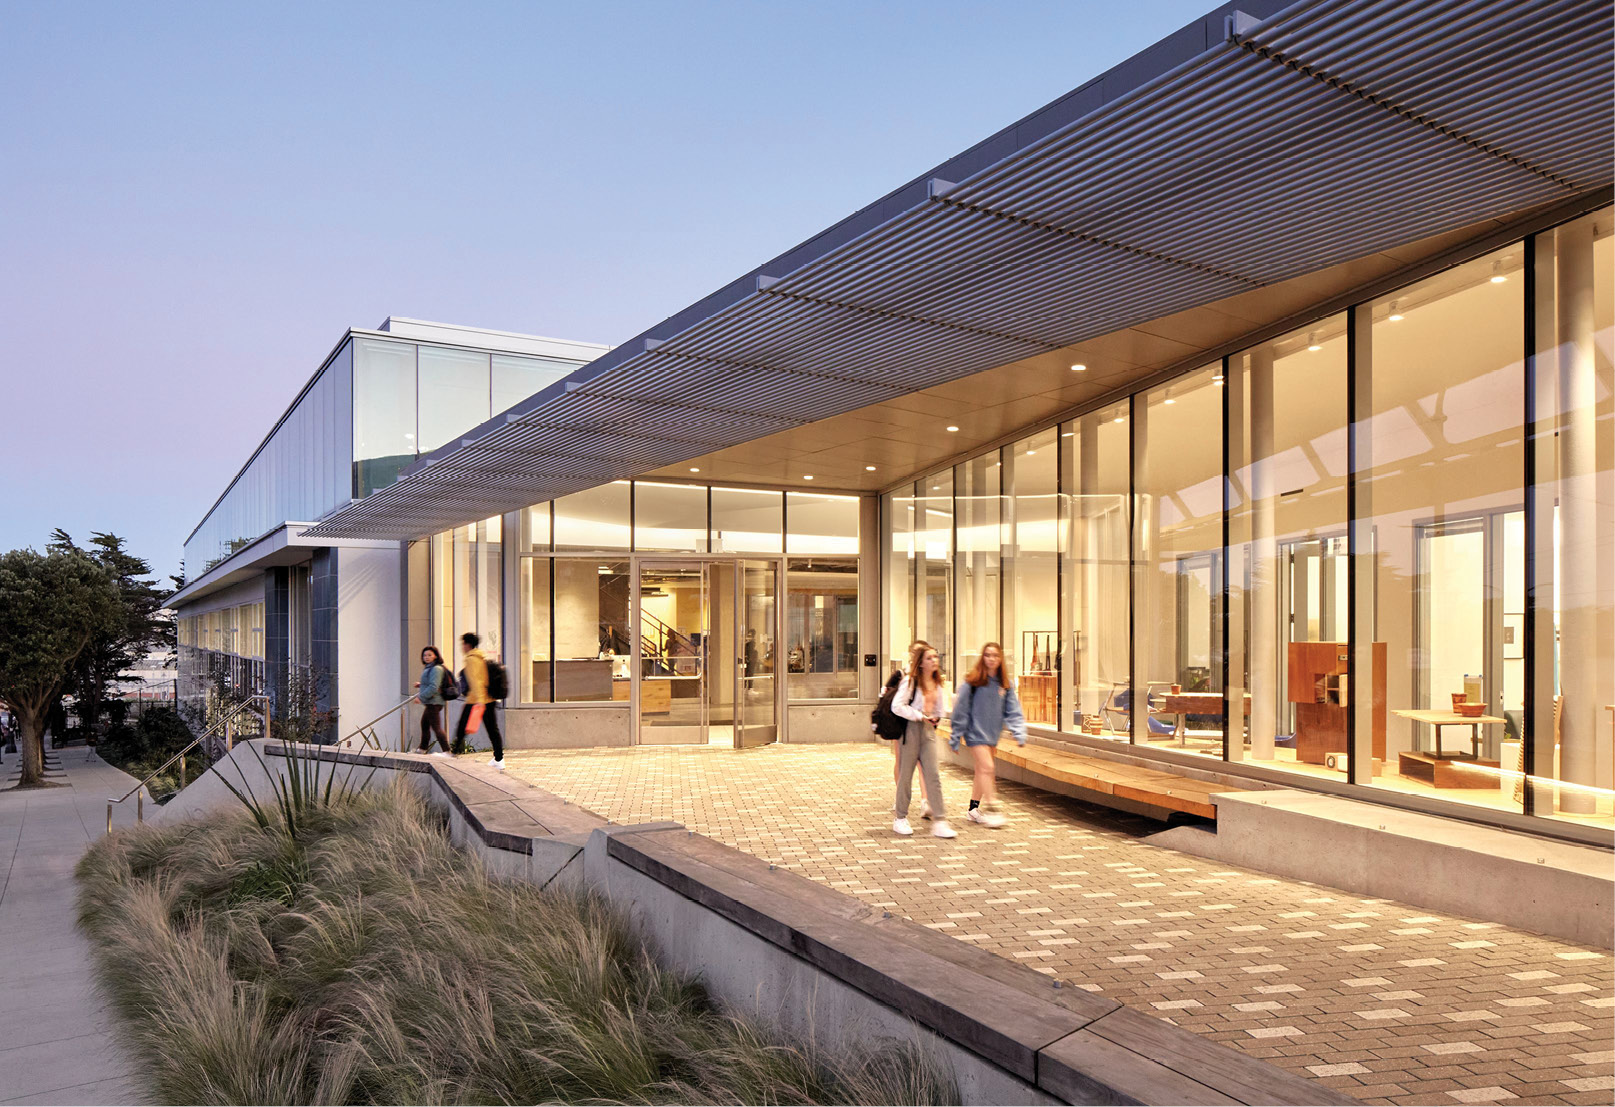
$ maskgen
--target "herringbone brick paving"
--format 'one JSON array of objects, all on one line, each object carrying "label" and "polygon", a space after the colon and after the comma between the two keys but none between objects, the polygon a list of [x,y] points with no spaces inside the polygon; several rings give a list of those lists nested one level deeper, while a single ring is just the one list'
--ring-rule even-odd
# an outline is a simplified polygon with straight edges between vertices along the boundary
[{"label": "herringbone brick paving", "polygon": [[1486,922],[1466,920],[1202,860],[1142,841],[1158,824],[1006,782],[999,784],[1007,826],[995,832],[964,822],[969,774],[945,765],[944,786],[958,839],[933,839],[920,819],[909,841],[891,835],[892,759],[886,749],[872,745],[773,746],[743,751],[689,747],[511,752],[511,773],[616,821],[677,820],[693,830],[954,936],[1376,1103],[1609,1104],[1615,1084],[1615,981],[1607,954]]}]

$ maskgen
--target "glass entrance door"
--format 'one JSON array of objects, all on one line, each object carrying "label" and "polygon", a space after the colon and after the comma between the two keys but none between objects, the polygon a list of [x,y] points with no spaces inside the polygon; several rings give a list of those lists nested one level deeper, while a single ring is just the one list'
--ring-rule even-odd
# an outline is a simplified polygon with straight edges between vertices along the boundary
[{"label": "glass entrance door", "polygon": [[638,573],[637,606],[639,648],[637,660],[639,741],[643,744],[707,743],[708,739],[708,666],[712,603],[708,566],[698,562],[671,563],[643,562]]},{"label": "glass entrance door", "polygon": [[741,647],[736,662],[738,689],[734,745],[739,749],[775,742],[778,735],[779,659],[776,638],[778,613],[779,565],[772,561],[741,561],[737,571],[737,641]]},{"label": "glass entrance door", "polygon": [[775,560],[679,560],[640,562],[634,597],[638,647],[636,659],[638,741],[642,744],[698,744],[740,748],[777,741],[781,685],[777,677],[776,639],[781,565]]}]

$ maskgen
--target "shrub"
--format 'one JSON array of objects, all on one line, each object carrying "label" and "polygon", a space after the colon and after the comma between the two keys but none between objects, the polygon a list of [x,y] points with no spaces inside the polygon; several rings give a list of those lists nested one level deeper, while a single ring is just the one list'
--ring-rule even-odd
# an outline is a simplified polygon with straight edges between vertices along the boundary
[{"label": "shrub", "polygon": [[157,1101],[195,1103],[480,1103],[484,1102],[847,1103],[957,1102],[957,1091],[913,1045],[872,1041],[853,1056],[833,1055],[811,1043],[786,1042],[718,1011],[694,980],[663,970],[621,916],[597,897],[500,882],[448,844],[441,824],[402,786],[308,809],[298,838],[273,818],[266,829],[244,810],[196,822],[131,828],[102,839],[80,862],[79,922],[96,947],[99,976]]}]

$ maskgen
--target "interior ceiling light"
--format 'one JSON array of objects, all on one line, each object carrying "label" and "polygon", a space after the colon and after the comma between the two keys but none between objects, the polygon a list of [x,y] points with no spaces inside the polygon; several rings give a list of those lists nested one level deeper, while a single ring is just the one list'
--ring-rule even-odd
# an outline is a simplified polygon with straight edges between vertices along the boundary
[{"label": "interior ceiling light", "polygon": [[1164,405],[1169,406],[1175,404],[1176,400],[1169,395],[1163,401]]},{"label": "interior ceiling light", "polygon": [[1061,437],[1069,438],[1074,436],[1074,432],[1070,431],[1062,432]]},{"label": "interior ceiling light", "polygon": [[877,467],[873,465],[865,465],[865,471],[872,472],[876,471]]},{"label": "interior ceiling light", "polygon": [[1070,370],[1074,372],[1082,372],[1086,371],[1087,367],[1084,363],[1075,363],[1070,366]]},{"label": "interior ceiling light", "polygon": [[1224,377],[1218,376],[1213,378],[1212,382],[1214,387],[1224,387]]},{"label": "interior ceiling light", "polygon": [[951,425],[945,428],[949,433],[958,432],[960,428],[957,426]]},{"label": "interior ceiling light", "polygon": [[1390,311],[1387,319],[1392,322],[1401,322],[1405,317],[1398,311],[1398,302],[1393,300],[1390,305]]},{"label": "interior ceiling light", "polygon": [[1490,278],[1490,283],[1497,284],[1505,283],[1507,278],[1501,271],[1501,261],[1495,261],[1493,267],[1493,272]]},{"label": "interior ceiling light", "polygon": [[1125,422],[1125,416],[1118,416],[1114,418],[1113,423],[1120,424]]},{"label": "interior ceiling light", "polygon": [[1308,344],[1308,350],[1312,352],[1317,352],[1321,350],[1321,345],[1317,343],[1315,332],[1309,335]]},{"label": "interior ceiling light", "polygon": [[701,470],[697,467],[690,467],[689,471],[693,473],[699,473]]},{"label": "interior ceiling light", "polygon": [[810,481],[814,479],[813,475],[809,474],[803,476],[804,480]]},{"label": "interior ceiling light", "polygon": [[1036,451],[1033,449],[1028,449],[1026,452],[1026,456],[1035,456]]}]

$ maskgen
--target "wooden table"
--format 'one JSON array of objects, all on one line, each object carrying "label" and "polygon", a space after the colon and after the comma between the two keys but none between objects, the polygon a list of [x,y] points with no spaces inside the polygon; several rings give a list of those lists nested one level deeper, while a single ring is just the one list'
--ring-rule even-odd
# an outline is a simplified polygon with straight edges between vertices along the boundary
[{"label": "wooden table", "polygon": [[[1476,716],[1462,716],[1453,711],[1411,709],[1392,711],[1396,716],[1431,725],[1434,729],[1436,749],[1433,756],[1438,759],[1459,758],[1479,759],[1481,737],[1479,729],[1481,724],[1506,724],[1505,718],[1484,715]],[[1472,729],[1473,752],[1467,755],[1460,752],[1448,753],[1443,751],[1441,743],[1441,729],[1449,725],[1469,725]]]},{"label": "wooden table", "polygon": [[[1224,715],[1224,694],[1219,692],[1195,692],[1191,693],[1160,693],[1162,705],[1160,713],[1176,715],[1176,722],[1174,732],[1180,746],[1187,745],[1186,718],[1190,715]],[[1244,696],[1244,713],[1247,717],[1251,711],[1251,695],[1247,692]]]}]

